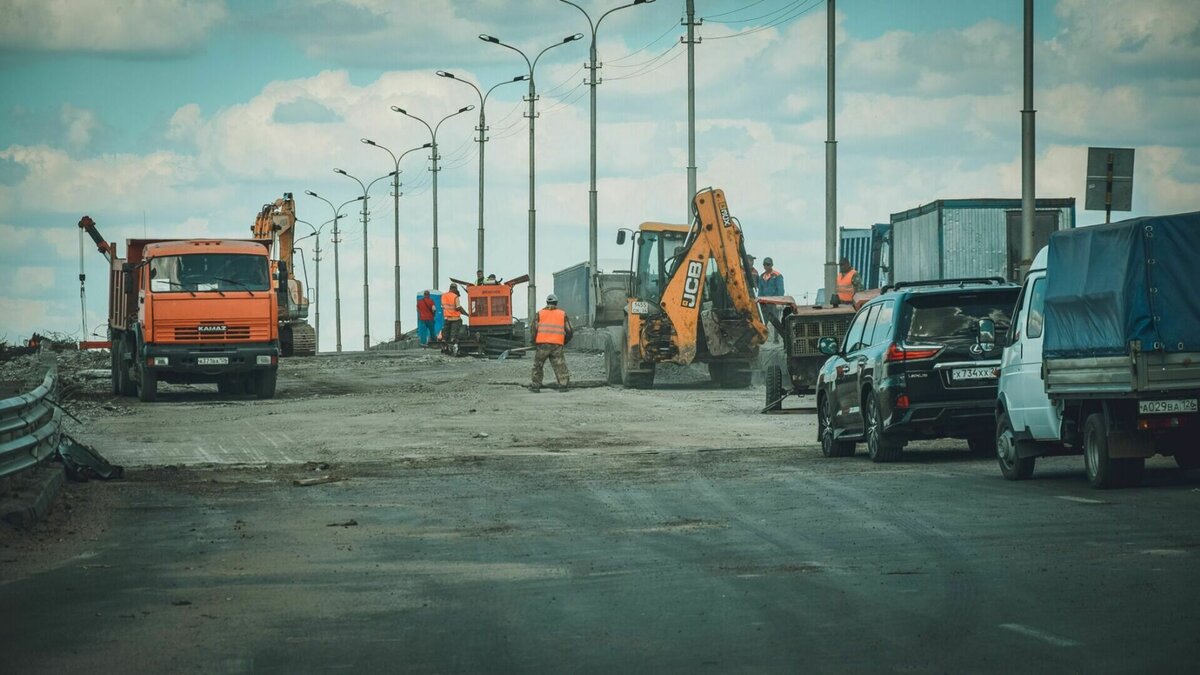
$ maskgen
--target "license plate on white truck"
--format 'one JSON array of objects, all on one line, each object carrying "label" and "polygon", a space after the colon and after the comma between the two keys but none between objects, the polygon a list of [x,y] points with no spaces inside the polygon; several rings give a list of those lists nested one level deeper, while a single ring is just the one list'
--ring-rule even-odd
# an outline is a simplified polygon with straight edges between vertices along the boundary
[{"label": "license plate on white truck", "polygon": [[1182,399],[1180,400],[1159,400],[1139,401],[1139,414],[1163,414],[1186,413],[1194,413],[1198,411],[1198,399]]},{"label": "license plate on white truck", "polygon": [[197,364],[202,366],[207,365],[228,365],[229,361],[228,357],[197,357]]}]

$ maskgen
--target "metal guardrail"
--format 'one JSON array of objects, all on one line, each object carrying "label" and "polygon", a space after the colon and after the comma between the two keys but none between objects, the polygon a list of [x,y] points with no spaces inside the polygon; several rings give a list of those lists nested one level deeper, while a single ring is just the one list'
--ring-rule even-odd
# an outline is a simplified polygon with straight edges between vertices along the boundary
[{"label": "metal guardrail", "polygon": [[57,387],[57,366],[50,363],[47,374],[40,385],[30,392],[9,398],[0,400],[0,478],[16,474],[44,461],[54,453],[60,439],[62,412],[49,398]]}]

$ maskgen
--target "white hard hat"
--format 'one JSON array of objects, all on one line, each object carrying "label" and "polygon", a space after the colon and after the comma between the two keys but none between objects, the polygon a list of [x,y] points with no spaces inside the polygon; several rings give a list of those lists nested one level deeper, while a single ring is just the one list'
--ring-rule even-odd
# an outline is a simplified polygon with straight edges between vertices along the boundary
[{"label": "white hard hat", "polygon": [[558,304],[558,297],[552,293],[547,296],[546,301],[547,304]]}]

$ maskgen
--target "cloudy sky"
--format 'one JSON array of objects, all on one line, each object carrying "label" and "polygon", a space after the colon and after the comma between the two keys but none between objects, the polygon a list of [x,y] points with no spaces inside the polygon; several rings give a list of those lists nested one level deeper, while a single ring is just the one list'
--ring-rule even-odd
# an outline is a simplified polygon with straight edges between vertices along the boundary
[{"label": "cloudy sky", "polygon": [[[581,13],[557,0],[0,0],[0,310],[0,338],[15,339],[36,330],[80,335],[78,219],[86,212],[114,242],[130,237],[246,236],[260,206],[289,191],[297,195],[299,217],[320,226],[333,215],[327,204],[302,194],[309,189],[340,203],[361,194],[358,184],[331,171],[336,166],[368,181],[392,170],[388,155],[359,141],[366,136],[398,152],[430,141],[424,125],[389,110],[394,104],[432,122],[478,99],[469,86],[435,76],[440,68],[487,87],[527,71],[518,54],[476,38],[483,32],[534,53],[572,33],[589,31]],[[839,226],[862,227],[937,198],[1020,196],[1021,0],[843,0],[837,4],[839,183]],[[695,0],[702,41],[696,50],[698,176],[700,186],[722,187],[744,227],[752,254],[773,256],[794,294],[819,286],[823,251],[826,9],[824,0]],[[1200,205],[1200,7],[1196,0],[1036,0],[1036,91],[1038,196],[1082,198],[1088,145],[1136,147],[1134,215],[1197,210]],[[684,0],[660,0],[609,15],[599,29],[599,214],[601,263],[622,258],[614,230],[649,220],[683,222],[686,196],[686,49],[679,43]],[[553,271],[587,259],[588,135],[587,40],[550,49],[537,65],[537,260],[539,296],[551,290]],[[488,101],[486,213],[488,271],[513,278],[527,267],[528,133],[518,84],[497,88]],[[447,120],[440,128],[439,231],[442,276],[470,276],[475,268],[477,213],[477,111]],[[406,328],[413,325],[412,297],[431,283],[432,192],[427,151],[416,151],[401,164],[401,266]],[[367,240],[373,341],[391,335],[393,216],[387,180],[373,187]],[[361,345],[364,233],[357,216],[343,220],[340,254],[344,344]],[[89,332],[104,330],[106,281],[103,259],[89,245],[86,258]],[[333,255],[329,226],[322,232],[322,347],[333,346]],[[593,18],[619,1],[579,0]],[[316,282],[311,238],[303,244],[310,284]],[[1096,223],[1104,214],[1078,211],[1079,225]]]}]

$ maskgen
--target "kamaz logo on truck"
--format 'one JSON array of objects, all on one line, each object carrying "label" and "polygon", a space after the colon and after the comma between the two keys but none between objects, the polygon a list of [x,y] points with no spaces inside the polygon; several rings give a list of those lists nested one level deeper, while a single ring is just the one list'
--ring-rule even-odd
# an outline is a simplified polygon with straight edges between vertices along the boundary
[{"label": "kamaz logo on truck", "polygon": [[209,334],[226,333],[226,326],[213,324],[203,325],[202,323],[197,329],[200,334]]},{"label": "kamaz logo on truck", "polygon": [[686,273],[682,298],[681,305],[686,308],[696,308],[700,289],[700,281],[703,271],[703,264],[699,261],[689,261]]}]

